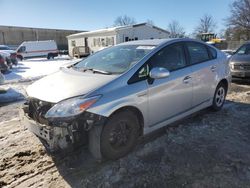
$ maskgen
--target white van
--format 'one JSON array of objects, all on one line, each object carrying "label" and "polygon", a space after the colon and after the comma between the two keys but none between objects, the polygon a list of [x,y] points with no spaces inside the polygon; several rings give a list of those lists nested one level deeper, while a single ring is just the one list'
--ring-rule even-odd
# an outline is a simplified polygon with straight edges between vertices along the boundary
[{"label": "white van", "polygon": [[53,40],[49,40],[47,41],[26,41],[21,44],[17,49],[17,57],[21,60],[26,59],[24,58],[41,57],[47,57],[47,59],[52,59],[57,56],[58,56],[58,51],[56,42]]}]

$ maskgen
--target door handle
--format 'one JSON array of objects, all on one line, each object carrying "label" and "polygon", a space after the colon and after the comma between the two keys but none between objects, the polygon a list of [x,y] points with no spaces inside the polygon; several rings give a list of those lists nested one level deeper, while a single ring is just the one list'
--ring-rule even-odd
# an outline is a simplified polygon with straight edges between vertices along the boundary
[{"label": "door handle", "polygon": [[147,95],[147,92],[144,92],[137,94],[137,97],[142,97]]},{"label": "door handle", "polygon": [[216,68],[216,66],[211,66],[211,71],[214,72],[215,72]]},{"label": "door handle", "polygon": [[189,83],[189,82],[192,77],[190,76],[186,76],[183,80],[183,81],[185,84]]}]

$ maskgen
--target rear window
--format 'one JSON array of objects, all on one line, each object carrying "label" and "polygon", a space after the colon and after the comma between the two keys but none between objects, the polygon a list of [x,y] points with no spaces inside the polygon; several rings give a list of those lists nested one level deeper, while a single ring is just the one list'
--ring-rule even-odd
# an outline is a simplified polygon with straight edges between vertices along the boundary
[{"label": "rear window", "polygon": [[190,62],[191,64],[195,64],[206,61],[210,60],[210,59],[207,48],[205,45],[198,43],[193,42],[189,42],[188,44],[187,42],[187,47],[190,57]]}]

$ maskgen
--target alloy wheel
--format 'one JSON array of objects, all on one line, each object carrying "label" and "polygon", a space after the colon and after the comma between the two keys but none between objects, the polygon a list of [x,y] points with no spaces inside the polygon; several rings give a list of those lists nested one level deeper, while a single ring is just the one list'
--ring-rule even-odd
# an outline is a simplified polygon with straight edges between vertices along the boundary
[{"label": "alloy wheel", "polygon": [[215,99],[216,105],[219,107],[223,105],[225,98],[225,89],[222,87],[220,87],[217,91]]}]

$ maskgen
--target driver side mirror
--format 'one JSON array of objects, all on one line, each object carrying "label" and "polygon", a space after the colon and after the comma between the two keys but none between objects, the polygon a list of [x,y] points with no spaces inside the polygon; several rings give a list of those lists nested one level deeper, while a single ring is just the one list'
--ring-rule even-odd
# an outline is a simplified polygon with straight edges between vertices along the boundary
[{"label": "driver side mirror", "polygon": [[170,73],[166,68],[162,67],[156,67],[152,69],[149,74],[150,78],[157,79],[166,78],[170,76]]}]

